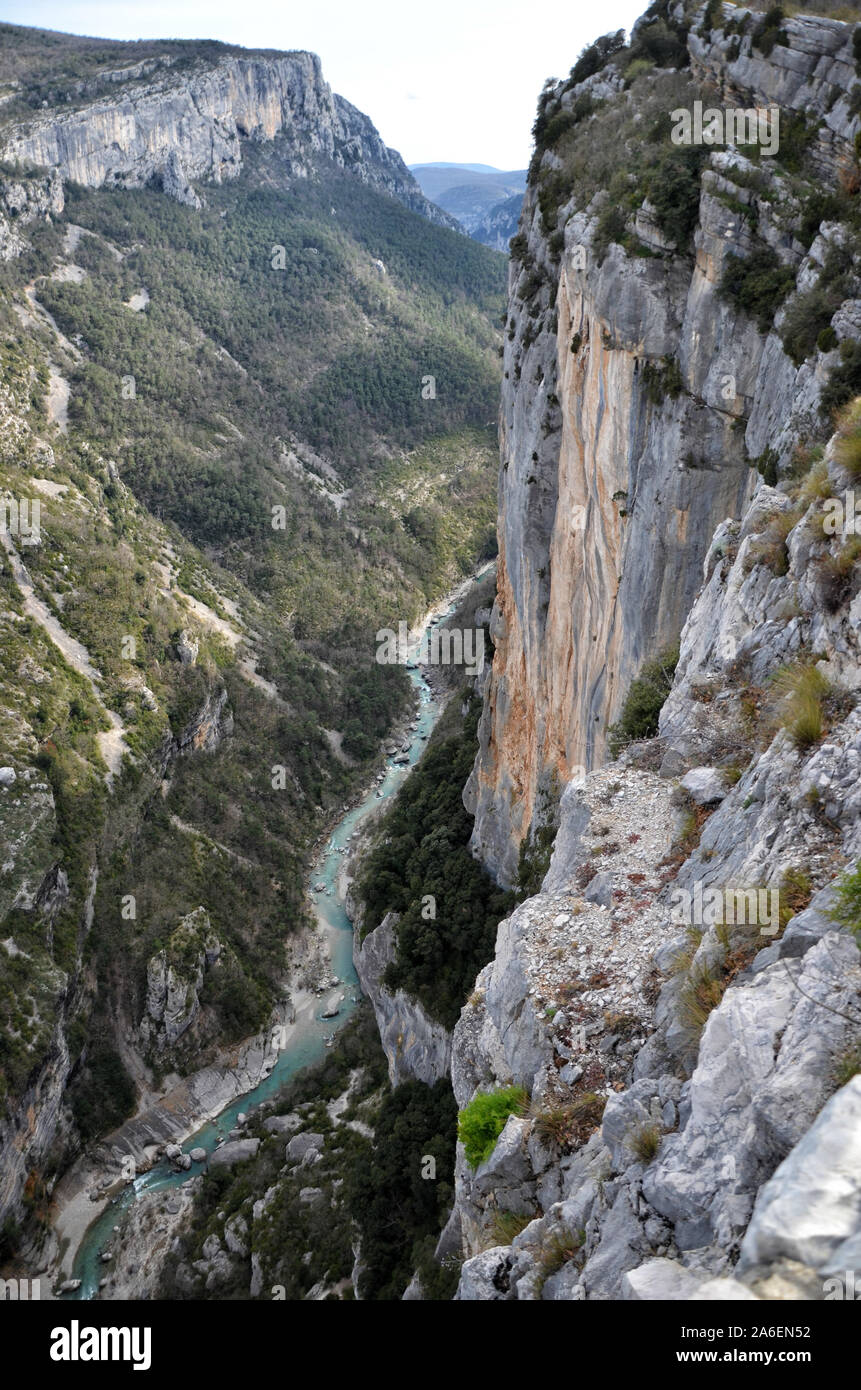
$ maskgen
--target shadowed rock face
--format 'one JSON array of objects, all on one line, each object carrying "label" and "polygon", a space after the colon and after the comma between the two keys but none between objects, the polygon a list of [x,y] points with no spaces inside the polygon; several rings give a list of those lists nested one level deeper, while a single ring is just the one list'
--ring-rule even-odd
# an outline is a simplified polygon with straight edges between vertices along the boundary
[{"label": "shadowed rock face", "polygon": [[269,140],[282,135],[298,174],[305,173],[308,156],[321,155],[356,174],[361,180],[389,193],[438,224],[457,228],[456,221],[425,199],[399,155],[384,144],[370,120],[327,86],[317,55],[298,53],[249,57],[227,56],[190,76],[169,71],[147,84],[102,98],[69,113],[46,115],[12,130],[5,139],[2,157],[59,170],[60,175],[89,187],[108,185],[139,187],[155,181],[177,200],[199,206],[201,200],[188,181],[195,179],[219,181],[237,176],[242,166],[242,139]]},{"label": "shadowed rock face", "polygon": [[402,990],[391,993],[382,982],[383,972],[396,953],[395,929],[398,914],[388,913],[380,924],[360,942],[358,932],[354,938],[354,961],[362,989],[372,1002],[383,1048],[387,1058],[391,1083],[395,1086],[413,1078],[431,1085],[448,1073],[451,1056],[451,1036],[443,1025],[429,1017],[419,1001],[413,999]]},{"label": "shadowed rock face", "polygon": [[[798,367],[785,353],[778,331],[765,332],[717,293],[728,255],[744,257],[764,241],[796,275],[800,291],[814,283],[834,231],[824,226],[807,252],[765,199],[744,216],[746,161],[736,151],[713,152],[703,173],[692,255],[678,255],[653,224],[648,204],[636,216],[636,236],[652,254],[632,255],[612,242],[600,265],[593,238],[606,194],[557,224],[565,233],[548,234],[539,206],[539,176],[531,179],[519,228],[526,247],[512,260],[500,424],[499,582],[491,629],[496,649],[480,729],[480,750],[464,801],[476,818],[472,848],[500,883],[512,884],[521,843],[541,818],[547,792],[554,796],[578,766],[593,768],[605,757],[607,726],[618,717],[631,682],[644,662],[677,639],[702,579],[702,565],[717,524],[741,514],[759,479],[749,465],[769,448],[783,469],[800,439],[814,432],[827,371],[820,352]],[[804,20],[788,24],[788,46],[777,45],[768,60],[755,53],[727,66],[726,45],[690,35],[694,74],[739,104],[781,102],[799,110],[810,100],[824,115],[815,158],[827,188],[846,163],[857,120],[850,120],[842,97],[827,110],[850,56],[850,26]],[[839,309],[847,337],[857,336],[861,306],[851,298]],[[655,374],[672,362],[674,378],[655,390]],[[550,150],[542,158],[551,175],[559,161]]]}]

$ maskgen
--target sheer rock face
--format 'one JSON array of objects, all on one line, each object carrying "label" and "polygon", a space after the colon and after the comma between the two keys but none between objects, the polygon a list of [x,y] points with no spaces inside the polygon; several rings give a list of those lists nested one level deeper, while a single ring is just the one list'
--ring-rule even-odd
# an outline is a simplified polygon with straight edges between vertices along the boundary
[{"label": "sheer rock face", "polygon": [[12,260],[27,249],[28,243],[23,229],[35,221],[61,214],[65,205],[62,180],[54,169],[49,175],[32,175],[21,178],[0,179],[0,262]]},{"label": "sheer rock face", "polygon": [[315,156],[326,157],[366,182],[387,192],[440,225],[456,227],[454,220],[426,200],[398,154],[385,145],[370,120],[327,86],[317,55],[300,52],[281,55],[225,56],[209,67],[201,65],[191,76],[168,69],[135,89],[114,91],[67,114],[49,113],[6,133],[3,159],[45,166],[82,185],[140,187],[155,181],[181,201],[200,206],[189,180],[211,180],[218,183],[241,172],[243,139],[265,141],[284,136],[293,173],[302,176]]},{"label": "sheer rock face", "polygon": [[[632,679],[644,662],[678,637],[701,580],[701,566],[718,523],[740,515],[758,479],[749,464],[771,448],[781,469],[817,421],[820,392],[837,357],[816,352],[799,367],[785,354],[779,335],[783,310],[769,334],[717,293],[728,255],[744,256],[764,240],[796,274],[799,290],[814,283],[838,229],[824,224],[807,252],[780,220],[777,197],[755,200],[752,220],[726,201],[731,190],[741,204],[753,196],[732,175],[748,163],[737,151],[713,152],[704,171],[692,255],[634,256],[613,242],[600,264],[592,239],[605,194],[564,221],[564,247],[554,250],[541,216],[536,178],[527,190],[520,227],[527,249],[512,260],[500,424],[499,584],[491,629],[496,647],[480,730],[480,749],[464,801],[476,818],[472,849],[504,885],[515,877],[520,845],[577,766],[598,766],[605,753],[607,727],[618,716]],[[734,101],[782,101],[800,108],[815,90],[823,112],[821,168],[826,185],[850,156],[853,120],[842,98],[826,111],[851,49],[849,25],[789,21],[789,45],[727,67],[723,48],[691,33],[690,42],[696,75],[724,88]],[[858,337],[861,306],[850,298],[834,316],[839,338]],[[655,389],[655,377],[671,361],[678,378]],[[653,241],[646,207],[636,225],[647,246]]]},{"label": "sheer rock face", "polygon": [[451,1056],[451,1035],[442,1024],[430,1018],[420,1003],[401,990],[390,992],[383,983],[382,977],[386,967],[396,954],[395,928],[398,914],[388,913],[380,924],[360,941],[358,931],[354,937],[354,962],[363,992],[369,997],[373,1006],[382,1045],[387,1057],[391,1085],[396,1086],[407,1080],[418,1080],[430,1085],[448,1074]]}]

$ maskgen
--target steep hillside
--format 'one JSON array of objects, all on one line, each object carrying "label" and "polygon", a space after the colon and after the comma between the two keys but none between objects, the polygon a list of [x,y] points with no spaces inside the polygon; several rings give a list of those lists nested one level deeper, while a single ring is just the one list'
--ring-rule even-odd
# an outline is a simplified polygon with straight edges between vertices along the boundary
[{"label": "steep hillside", "polygon": [[[3,415],[0,724],[0,1040],[3,1257],[16,1247],[40,1260],[53,1183],[83,1146],[199,1068],[215,1066],[225,1099],[271,1064],[269,1026],[290,1015],[289,992],[317,982],[325,963],[305,908],[304,873],[313,844],[336,811],[369,779],[385,734],[406,706],[405,673],[376,663],[376,629],[416,617],[493,548],[492,447],[502,260],[448,228],[366,118],[328,90],[313,54],[250,54],[210,44],[108,44],[4,26],[0,225]],[[259,1033],[264,1042],[226,1070],[224,1049]]]},{"label": "steep hillside", "polygon": [[472,229],[471,234],[475,240],[498,250],[507,252],[511,239],[516,235],[522,210],[523,198],[519,193],[494,205],[482,214],[481,218]]},{"label": "steep hillside", "polygon": [[[453,1035],[452,1080],[463,1115],[477,1092],[520,1085],[529,1107],[512,1105],[499,1138],[478,1165],[458,1145],[455,1206],[440,1250],[465,1254],[459,1299],[814,1300],[841,1298],[858,1269],[861,1018],[861,808],[858,791],[859,587],[857,538],[828,533],[822,524],[859,471],[858,405],[809,475],[788,492],[763,485],[739,522],[724,522],[711,544],[700,591],[683,631],[679,668],[660,716],[660,737],[633,744],[617,763],[568,784],[552,860],[541,890],[500,926],[494,959],[481,974]],[[509,1235],[500,1240],[500,1212],[509,1213]]]}]

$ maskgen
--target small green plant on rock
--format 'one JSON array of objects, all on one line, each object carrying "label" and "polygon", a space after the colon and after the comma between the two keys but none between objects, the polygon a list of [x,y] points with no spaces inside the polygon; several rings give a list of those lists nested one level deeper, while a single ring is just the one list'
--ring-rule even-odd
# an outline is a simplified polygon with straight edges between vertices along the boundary
[{"label": "small green plant on rock", "polygon": [[479,1092],[458,1115],[458,1137],[464,1145],[465,1155],[471,1167],[475,1169],[490,1156],[510,1114],[522,1113],[528,1103],[528,1096],[523,1087],[514,1085],[492,1092]]},{"label": "small green plant on rock", "polygon": [[855,870],[843,877],[836,888],[836,902],[830,914],[835,922],[852,932],[861,947],[861,861],[857,862]]}]

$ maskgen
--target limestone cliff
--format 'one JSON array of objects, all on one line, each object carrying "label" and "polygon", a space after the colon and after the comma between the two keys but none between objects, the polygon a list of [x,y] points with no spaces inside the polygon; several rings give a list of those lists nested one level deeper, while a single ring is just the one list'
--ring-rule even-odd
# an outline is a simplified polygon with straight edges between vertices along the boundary
[{"label": "limestone cliff", "polygon": [[430,1085],[448,1074],[451,1056],[451,1036],[443,1025],[429,1017],[419,1001],[400,990],[391,993],[382,982],[383,971],[396,954],[395,929],[398,915],[389,912],[380,924],[361,940],[357,930],[354,937],[354,962],[362,989],[373,1005],[381,1042],[387,1058],[392,1086],[413,1078]]},{"label": "limestone cliff", "polygon": [[[799,442],[823,436],[822,391],[839,360],[839,343],[857,338],[861,317],[857,280],[843,282],[833,298],[833,341],[790,354],[781,331],[798,300],[820,283],[829,253],[847,237],[837,221],[810,227],[810,182],[801,186],[780,162],[760,157],[755,166],[733,147],[705,152],[691,206],[690,239],[671,236],[648,196],[662,180],[641,178],[639,142],[675,108],[721,99],[736,106],[780,103],[785,145],[799,137],[823,192],[853,186],[858,115],[850,116],[848,96],[854,71],[851,26],[828,20],[792,19],[768,56],[756,46],[759,17],[725,6],[709,32],[702,8],[669,5],[662,10],[684,29],[686,52],[676,71],[658,67],[631,83],[616,66],[544,91],[541,108],[549,128],[563,129],[563,144],[546,139],[536,152],[512,258],[500,425],[499,586],[492,627],[496,653],[486,691],[480,751],[464,800],[476,816],[473,849],[502,883],[512,882],[521,845],[577,766],[595,767],[603,760],[607,733],[641,664],[677,638],[692,602],[713,530],[726,517],[739,517],[756,481],[752,462],[785,471]],[[775,257],[788,297],[773,322],[720,292],[728,265],[753,255]],[[589,177],[611,142],[624,166],[617,183],[627,200],[620,212]]]},{"label": "limestone cliff", "polygon": [[[180,201],[200,206],[200,196],[190,181],[221,181],[238,175],[243,161],[243,141],[269,141],[281,136],[285,158],[296,177],[307,177],[315,157],[325,157],[440,225],[457,228],[457,223],[425,198],[397,152],[386,147],[370,120],[343,98],[333,93],[324,79],[319,57],[307,52],[251,54],[208,45],[206,54],[194,54],[194,45],[182,63],[168,55],[136,74],[137,80],[117,83],[111,70],[90,85],[83,100],[77,91],[65,94],[74,109],[54,111],[8,127],[2,133],[2,158],[56,170],[62,178],[90,187],[138,187],[155,182]],[[95,100],[85,100],[95,86]]]}]

